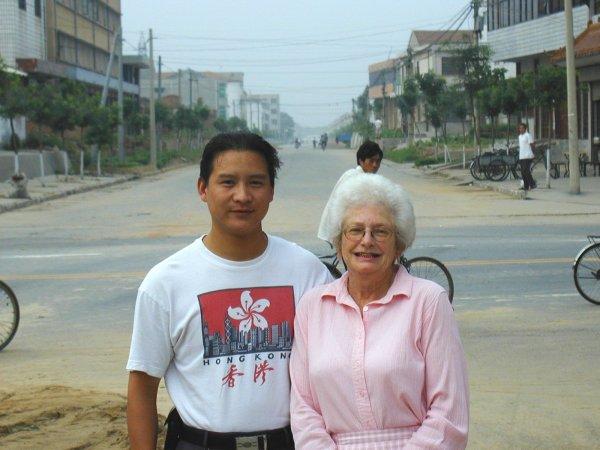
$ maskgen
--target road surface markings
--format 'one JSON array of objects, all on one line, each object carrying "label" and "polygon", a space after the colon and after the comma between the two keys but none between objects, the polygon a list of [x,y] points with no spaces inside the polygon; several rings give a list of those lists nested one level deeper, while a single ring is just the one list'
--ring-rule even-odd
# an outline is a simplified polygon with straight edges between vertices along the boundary
[{"label": "road surface markings", "polygon": [[518,265],[541,264],[571,263],[574,261],[573,256],[568,258],[549,258],[527,259],[516,259],[494,260],[486,259],[488,260],[466,260],[444,261],[443,262],[446,266],[451,267],[495,265]]},{"label": "road surface markings", "polygon": [[34,259],[57,258],[84,257],[102,256],[101,253],[66,253],[62,254],[40,254],[18,255],[1,255],[0,259]]},{"label": "road surface markings", "polygon": [[[62,280],[66,281],[71,280],[80,280],[84,279],[93,280],[116,279],[143,279],[147,272],[135,271],[124,272],[95,272],[73,273],[41,274],[0,274],[0,279],[11,281],[29,281]],[[449,267],[461,267],[497,265],[518,265],[572,263],[574,258],[546,258],[542,259],[517,259],[495,260],[466,260],[444,261],[444,264]]]}]

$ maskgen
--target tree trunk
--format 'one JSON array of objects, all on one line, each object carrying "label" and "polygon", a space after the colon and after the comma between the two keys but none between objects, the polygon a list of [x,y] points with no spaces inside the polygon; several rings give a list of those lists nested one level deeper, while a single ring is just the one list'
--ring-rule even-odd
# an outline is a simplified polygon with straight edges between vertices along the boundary
[{"label": "tree trunk", "polygon": [[15,134],[14,124],[14,120],[12,116],[8,118],[9,119],[11,131],[11,146],[14,152],[15,151],[16,152],[17,151],[16,132]]}]

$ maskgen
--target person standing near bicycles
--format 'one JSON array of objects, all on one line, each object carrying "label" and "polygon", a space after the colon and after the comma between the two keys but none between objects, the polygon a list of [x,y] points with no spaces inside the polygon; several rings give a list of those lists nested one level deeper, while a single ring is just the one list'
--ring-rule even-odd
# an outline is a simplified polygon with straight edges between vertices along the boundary
[{"label": "person standing near bicycles", "polygon": [[378,144],[375,142],[367,140],[359,148],[356,154],[357,166],[344,172],[335,185],[323,211],[320,222],[317,235],[319,239],[328,241],[329,231],[332,225],[330,221],[330,212],[332,200],[336,191],[343,182],[353,175],[363,173],[377,173],[380,167],[383,156],[383,152]]},{"label": "person standing near bicycles", "polygon": [[275,177],[280,164],[276,149],[259,136],[249,133],[220,134],[209,141],[203,152],[197,188],[201,200],[206,203],[212,221],[209,232],[154,267],[145,278],[138,291],[128,367],[129,375],[127,418],[130,442],[133,449],[155,449],[157,437],[157,390],[162,377],[175,407],[167,419],[168,428],[165,448],[170,450],[233,449],[249,440],[266,448],[292,450],[294,446],[289,427],[289,404],[290,388],[288,367],[293,335],[293,321],[298,299],[309,289],[332,279],[325,267],[314,255],[293,243],[265,233],[261,225],[273,198]]},{"label": "person standing near bicycles", "polygon": [[347,272],[333,283],[310,290],[300,301],[295,320],[295,337],[290,365],[292,387],[291,424],[297,449],[437,449],[458,450],[466,448],[469,417],[469,394],[465,356],[453,312],[446,291],[434,282],[413,276],[397,261],[412,244],[415,236],[415,220],[412,205],[405,191],[391,180],[375,174],[358,174],[343,182],[332,201],[332,226],[328,237],[347,266]]},{"label": "person standing near bicycles", "polygon": [[528,131],[528,126],[524,123],[520,123],[518,127],[519,137],[519,163],[521,168],[521,172],[524,184],[522,188],[527,191],[538,187],[531,173],[531,165],[534,158],[534,152],[535,144],[531,136]]}]

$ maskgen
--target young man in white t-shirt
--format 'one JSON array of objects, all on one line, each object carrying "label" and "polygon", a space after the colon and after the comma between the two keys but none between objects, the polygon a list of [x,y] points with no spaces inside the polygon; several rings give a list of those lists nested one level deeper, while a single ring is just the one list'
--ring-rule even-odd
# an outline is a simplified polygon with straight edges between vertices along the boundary
[{"label": "young man in white t-shirt", "polygon": [[152,268],[138,290],[131,347],[127,368],[130,372],[127,411],[130,442],[133,449],[152,449],[156,447],[157,429],[156,397],[160,380],[164,377],[167,390],[176,408],[169,416],[166,448],[182,450],[201,449],[235,449],[241,439],[250,439],[269,448],[294,449],[289,427],[289,385],[288,366],[293,336],[293,322],[296,302],[309,288],[331,281],[329,273],[314,255],[294,244],[263,232],[262,223],[274,194],[274,182],[280,163],[276,150],[259,136],[249,133],[220,134],[207,144],[203,154],[197,188],[211,215],[210,232]]},{"label": "young man in white t-shirt", "polygon": [[521,172],[523,180],[523,190],[529,190],[534,189],[537,185],[531,174],[531,165],[534,158],[533,147],[534,149],[534,142],[527,130],[527,125],[523,123],[518,125],[519,139],[519,163],[521,168]]}]

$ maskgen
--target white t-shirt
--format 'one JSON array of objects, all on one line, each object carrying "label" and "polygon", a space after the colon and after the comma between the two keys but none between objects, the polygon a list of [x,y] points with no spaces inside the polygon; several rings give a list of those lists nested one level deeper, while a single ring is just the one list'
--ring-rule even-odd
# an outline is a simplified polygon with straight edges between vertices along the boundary
[{"label": "white t-shirt", "polygon": [[322,214],[317,234],[318,238],[329,242],[331,230],[334,226],[331,222],[331,210],[332,200],[337,190],[344,181],[353,175],[365,172],[359,164],[356,168],[350,169],[343,173],[335,185],[326,204]]},{"label": "white t-shirt", "polygon": [[293,335],[293,325],[296,303],[308,289],[333,280],[324,265],[314,255],[297,245],[277,237],[268,236],[268,244],[264,253],[256,259],[240,262],[226,260],[208,251],[201,238],[163,261],[150,270],[139,289],[136,304],[131,346],[127,369],[144,372],[156,378],[164,377],[168,392],[184,423],[191,427],[218,432],[243,432],[276,429],[289,424],[289,402],[290,388],[288,367]]},{"label": "white t-shirt", "polygon": [[534,159],[534,154],[530,145],[534,142],[529,133],[526,130],[524,133],[519,135],[519,159]]}]

